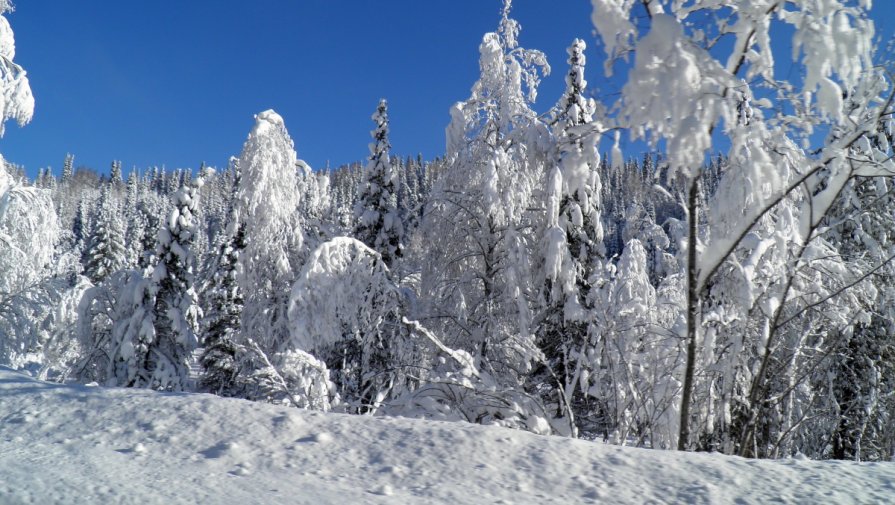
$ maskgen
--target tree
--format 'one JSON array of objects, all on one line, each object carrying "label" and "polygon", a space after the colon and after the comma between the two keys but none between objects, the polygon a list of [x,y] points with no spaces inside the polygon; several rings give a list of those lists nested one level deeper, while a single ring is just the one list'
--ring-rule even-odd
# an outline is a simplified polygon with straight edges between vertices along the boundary
[{"label": "tree", "polygon": [[121,164],[120,160],[114,160],[111,164],[110,175],[109,179],[111,184],[115,187],[118,188],[122,187],[124,183],[122,175]]},{"label": "tree", "polygon": [[12,360],[40,350],[41,328],[45,323],[65,286],[52,281],[53,273],[63,273],[53,261],[60,230],[49,191],[21,185],[13,181],[7,173],[6,163],[0,155],[0,336],[0,362],[10,364]]},{"label": "tree", "polygon": [[[555,380],[560,383],[549,392],[562,396],[552,400],[561,413],[568,408],[581,409],[585,392],[580,387],[582,374],[588,373],[580,362],[588,351],[593,315],[593,297],[589,296],[592,285],[600,281],[592,276],[600,270],[605,251],[600,211],[601,182],[597,169],[600,158],[596,147],[599,133],[590,127],[595,111],[595,101],[584,98],[585,43],[577,38],[568,49],[569,72],[566,77],[567,89],[554,110],[555,162],[547,177],[546,220],[541,240],[542,282],[542,312],[539,316],[538,343],[546,358],[545,365],[555,377],[536,375],[538,383]],[[564,412],[571,420],[585,412]]]},{"label": "tree", "polygon": [[420,288],[427,306],[422,320],[452,348],[465,351],[474,358],[476,368],[488,373],[506,391],[521,390],[527,373],[542,354],[535,343],[530,301],[533,297],[531,281],[532,255],[537,238],[534,231],[533,195],[540,182],[549,149],[549,132],[531,108],[540,76],[549,71],[544,54],[518,47],[519,24],[509,17],[510,2],[505,2],[498,31],[486,34],[480,46],[480,76],[467,100],[455,104],[451,110],[452,120],[447,130],[448,167],[435,184],[422,227],[427,247]]},{"label": "tree", "polygon": [[191,389],[189,374],[192,352],[197,347],[196,326],[201,313],[196,303],[196,295],[193,283],[194,258],[191,245],[196,233],[194,214],[198,206],[198,191],[204,181],[200,176],[188,187],[181,187],[174,196],[174,207],[158,232],[155,265],[144,272],[120,270],[85,292],[78,309],[78,335],[85,352],[73,375],[81,379],[97,381],[109,386],[148,388],[169,391],[182,391]]},{"label": "tree", "polygon": [[207,327],[202,342],[204,350],[200,360],[204,373],[200,383],[202,389],[223,396],[234,396],[240,394],[239,373],[239,353],[246,351],[238,343],[239,323],[245,301],[238,282],[238,266],[240,254],[246,247],[245,232],[236,214],[232,213],[228,228],[221,236],[208,302]]},{"label": "tree", "polygon": [[[856,155],[849,148],[860,146],[879,129],[880,118],[891,113],[890,86],[872,66],[872,22],[867,18],[867,2],[770,2],[760,5],[748,1],[675,3],[668,13],[660,2],[623,3],[607,0],[594,0],[593,20],[609,57],[605,69],[611,72],[616,57],[633,51],[634,59],[621,93],[619,123],[635,137],[646,137],[657,146],[662,142],[671,178],[680,178],[687,189],[684,205],[688,214],[687,244],[686,351],[678,448],[693,447],[692,403],[700,345],[704,345],[703,320],[706,297],[721,266],[738,259],[737,249],[759,221],[789,199],[798,200],[799,225],[794,228],[792,257],[800,261],[816,242],[818,227],[846,183],[854,177],[891,175],[892,165],[887,154],[868,146]],[[753,184],[739,187],[738,199],[727,199],[727,219],[701,225],[699,203],[702,168],[717,136],[726,137],[730,146],[728,158],[737,160],[736,169]],[[784,282],[781,298],[770,311],[771,334],[760,346],[759,367],[750,384],[746,409],[752,409],[742,433],[755,433],[755,424],[765,412],[769,367],[778,349],[781,317],[790,300],[792,282]],[[792,83],[775,74],[772,34],[776,25],[790,25],[795,31],[792,64],[803,70],[803,82]],[[812,145],[811,134],[820,126],[837,129],[837,134]],[[729,36],[736,40],[721,59],[715,56],[721,48],[713,42]],[[698,22],[705,13],[721,19],[716,25]],[[742,451],[753,445],[749,437],[738,440]],[[785,90],[773,96],[764,89]],[[640,14],[647,14],[647,24],[640,23]],[[794,175],[782,178],[781,169]]]},{"label": "tree", "polygon": [[196,329],[201,312],[196,303],[197,297],[193,283],[195,260],[191,245],[195,238],[197,229],[194,216],[198,208],[198,193],[204,181],[199,176],[190,187],[182,186],[174,195],[174,208],[159,232],[156,251],[158,262],[152,272],[149,292],[154,298],[153,318],[154,336],[146,345],[143,367],[134,385],[156,389],[177,391],[188,389],[191,354],[197,345]]},{"label": "tree", "polygon": [[288,294],[299,266],[298,255],[302,245],[301,222],[296,211],[299,204],[296,169],[297,157],[282,117],[271,109],[257,115],[255,125],[244,145],[239,161],[241,175],[237,192],[239,214],[244,220],[247,245],[240,257],[241,269],[239,284],[246,297],[240,332],[243,340],[253,339],[265,353],[272,355],[282,350],[289,339],[288,321],[286,315]]},{"label": "tree", "polygon": [[398,201],[399,183],[398,174],[389,157],[389,124],[386,99],[381,99],[376,111],[372,117],[377,127],[370,133],[375,142],[370,145],[370,157],[361,183],[358,188],[358,197],[355,206],[355,237],[379,253],[387,266],[391,267],[396,259],[401,257],[403,252],[403,223],[398,211]]},{"label": "tree", "polygon": [[104,188],[93,219],[94,225],[84,252],[86,259],[84,266],[84,274],[95,284],[100,282],[114,272],[125,267],[127,263],[123,225],[119,210],[108,190]]},{"label": "tree", "polygon": [[414,348],[401,321],[404,309],[402,295],[391,279],[388,269],[379,254],[359,241],[345,237],[337,237],[315,249],[300,274],[292,290],[288,311],[293,347],[320,357],[332,374],[336,389],[342,401],[351,412],[374,413],[387,398],[406,389],[405,367],[415,362]]},{"label": "tree", "polygon": [[70,183],[74,174],[74,155],[67,153],[64,159],[62,172],[61,177],[61,181],[62,185],[66,185]]},{"label": "tree", "polygon": [[[7,363],[12,354],[29,352],[39,345],[34,343],[42,317],[39,309],[52,303],[56,290],[53,285],[41,281],[51,270],[51,262],[60,230],[49,192],[24,186],[8,173],[8,163],[0,155],[0,326],[6,338],[0,339],[0,359]],[[6,120],[15,119],[21,127],[32,119],[34,100],[25,70],[13,61],[15,56],[14,34],[4,14],[12,10],[12,4],[7,0],[0,0],[0,98],[0,138],[4,134]]]}]

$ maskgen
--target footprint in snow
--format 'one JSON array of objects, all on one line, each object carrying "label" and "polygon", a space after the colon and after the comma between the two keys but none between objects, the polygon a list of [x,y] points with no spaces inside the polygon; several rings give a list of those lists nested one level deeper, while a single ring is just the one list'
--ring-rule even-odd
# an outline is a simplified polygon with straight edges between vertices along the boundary
[{"label": "footprint in snow", "polygon": [[333,441],[333,437],[330,433],[323,432],[315,434],[300,438],[295,441],[298,443],[310,443],[325,444],[329,443]]},{"label": "footprint in snow", "polygon": [[368,491],[369,493],[383,496],[391,496],[395,493],[393,489],[389,484],[385,484]]},{"label": "footprint in snow", "polygon": [[133,448],[125,449],[118,449],[115,451],[124,454],[143,454],[147,452],[147,449],[145,445],[141,443],[137,443]]},{"label": "footprint in snow", "polygon": [[238,446],[237,442],[228,441],[221,442],[209,448],[199,452],[204,458],[215,459],[220,458],[233,452]]}]

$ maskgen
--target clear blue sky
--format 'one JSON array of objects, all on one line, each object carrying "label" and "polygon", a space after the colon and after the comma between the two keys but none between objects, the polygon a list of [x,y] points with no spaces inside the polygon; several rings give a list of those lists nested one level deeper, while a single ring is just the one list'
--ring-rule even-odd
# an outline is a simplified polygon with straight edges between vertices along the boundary
[{"label": "clear blue sky", "polygon": [[[201,161],[224,167],[230,155],[238,155],[256,113],[272,107],[284,117],[299,156],[316,168],[365,159],[373,123],[370,118],[380,97],[389,99],[393,152],[434,157],[444,152],[444,132],[452,102],[466,98],[478,74],[478,46],[484,33],[496,29],[501,5],[500,0],[391,0],[387,1],[339,0],[223,0],[149,1],[93,0],[89,1],[19,0],[8,17],[16,35],[17,61],[27,70],[36,102],[34,120],[23,129],[11,122],[0,142],[0,151],[8,160],[25,165],[31,175],[40,167],[52,166],[57,175],[67,151],[76,155],[76,162],[106,172],[112,159],[120,159],[126,171],[135,166],[197,167]],[[544,87],[538,108],[549,108],[562,91],[566,47],[574,37],[591,38],[590,5],[587,0],[565,1],[516,0],[513,14],[523,25],[522,44],[546,51],[556,70]]]},{"label": "clear blue sky", "polygon": [[[36,101],[34,121],[23,129],[9,123],[0,150],[8,160],[25,165],[32,176],[39,167],[52,166],[57,175],[67,151],[76,155],[76,163],[106,172],[112,159],[120,159],[126,171],[135,166],[197,167],[201,161],[223,167],[230,155],[238,155],[256,113],[272,107],[284,117],[299,156],[316,168],[365,159],[372,115],[380,96],[389,99],[393,153],[434,157],[444,152],[444,132],[451,103],[466,98],[478,74],[478,46],[484,33],[496,29],[501,0],[288,0],[88,1],[20,0],[8,18],[16,34],[17,62],[27,69]],[[541,87],[537,108],[541,112],[551,107],[562,91],[567,47],[576,36],[588,41],[589,83],[611,93],[613,84],[600,82],[602,54],[594,39],[588,0],[515,0],[513,16],[522,23],[521,45],[545,51],[554,70]],[[895,16],[895,0],[875,0],[876,23],[890,23]]]}]

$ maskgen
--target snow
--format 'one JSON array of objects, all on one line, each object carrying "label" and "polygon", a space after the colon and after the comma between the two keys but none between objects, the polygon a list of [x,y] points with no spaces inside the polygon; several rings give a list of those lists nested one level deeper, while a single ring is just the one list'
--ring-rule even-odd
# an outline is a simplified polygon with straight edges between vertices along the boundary
[{"label": "snow", "polygon": [[636,29],[629,20],[629,14],[635,0],[592,0],[593,7],[592,20],[597,32],[601,36],[607,57],[605,64],[605,70],[607,77],[612,75],[612,61],[617,56],[630,48],[630,40],[636,36]]},{"label": "snow", "polygon": [[229,503],[252,504],[283,503],[618,503],[891,503],[895,493],[895,463],[816,462],[798,458],[783,461],[751,460],[712,454],[651,451],[468,424],[322,413],[199,394],[166,394],[142,390],[71,386],[42,382],[0,367],[0,502],[5,504],[130,503]]},{"label": "snow", "polygon": [[272,109],[268,109],[256,115],[256,122],[252,134],[256,136],[267,134],[269,128],[279,129],[280,128],[285,128],[285,123],[282,117]]},{"label": "snow", "polygon": [[8,21],[2,14],[9,9],[9,3],[5,1],[0,1],[0,137],[4,135],[5,128],[4,124],[7,119],[15,119],[21,127],[30,121],[33,115],[34,105],[34,99],[25,70],[13,61],[15,54],[15,48],[14,35]]}]

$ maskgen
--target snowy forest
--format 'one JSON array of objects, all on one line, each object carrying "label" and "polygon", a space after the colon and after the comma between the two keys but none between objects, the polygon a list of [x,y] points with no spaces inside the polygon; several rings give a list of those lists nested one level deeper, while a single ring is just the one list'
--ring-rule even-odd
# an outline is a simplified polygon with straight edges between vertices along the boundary
[{"label": "snowy forest", "polygon": [[[174,170],[146,167],[128,170],[112,159],[108,172],[79,166],[76,153],[65,156],[60,173],[42,169],[32,181],[12,159],[0,161],[0,363],[44,380],[176,392],[194,392],[363,416],[397,416],[484,424],[624,445],[778,458],[801,454],[813,459],[891,460],[895,454],[895,182],[892,66],[875,35],[869,0],[592,0],[594,34],[568,34],[568,61],[548,63],[542,52],[528,48],[507,0],[479,47],[480,77],[448,112],[444,156],[428,160],[390,142],[387,99],[346,120],[372,122],[368,159],[335,169],[312,167],[300,159],[302,138],[291,139],[284,118],[272,110],[262,111],[227,166]],[[28,123],[35,105],[25,70],[16,63],[11,24],[0,15],[0,136],[6,120]],[[598,99],[584,76],[586,65],[623,74],[622,93]],[[552,71],[566,75],[563,96],[536,98],[540,79]],[[623,152],[622,137],[643,141],[643,152]],[[791,31],[791,48],[782,51],[771,38]]]}]

